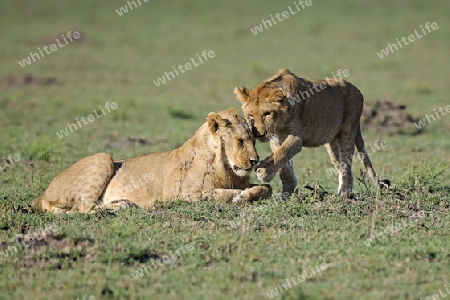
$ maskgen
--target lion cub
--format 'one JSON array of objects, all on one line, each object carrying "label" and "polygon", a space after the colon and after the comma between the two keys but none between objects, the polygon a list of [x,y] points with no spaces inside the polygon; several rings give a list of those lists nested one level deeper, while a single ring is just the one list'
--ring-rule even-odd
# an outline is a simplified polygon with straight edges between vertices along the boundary
[{"label": "lion cub", "polygon": [[369,159],[360,130],[360,119],[363,107],[363,96],[355,86],[348,82],[341,79],[333,79],[317,81],[312,81],[297,77],[287,69],[281,69],[272,77],[260,83],[252,90],[245,88],[235,88],[234,92],[242,104],[242,110],[251,124],[253,133],[258,140],[269,141],[273,153],[259,164],[256,170],[258,179],[267,182],[272,180],[278,170],[282,181],[284,197],[288,197],[294,190],[297,184],[291,159],[305,147],[317,147],[322,145],[326,147],[332,162],[339,173],[338,195],[352,196],[353,180],[351,167],[355,144],[369,176],[376,185],[384,186],[390,183],[386,181],[380,182]]},{"label": "lion cub", "polygon": [[114,161],[108,153],[99,153],[80,160],[53,179],[45,193],[33,203],[33,209],[55,213],[72,212],[87,212],[97,204],[101,207],[116,209],[132,205],[147,208],[152,206],[155,200],[183,199],[189,201],[196,201],[203,199],[237,201],[248,201],[271,197],[271,187],[267,185],[250,185],[249,176],[259,160],[255,147],[255,141],[245,120],[237,115],[237,110],[231,109],[218,113],[211,112],[207,118],[207,122],[202,125],[195,135],[179,148],[169,152],[152,153],[122,161]]}]

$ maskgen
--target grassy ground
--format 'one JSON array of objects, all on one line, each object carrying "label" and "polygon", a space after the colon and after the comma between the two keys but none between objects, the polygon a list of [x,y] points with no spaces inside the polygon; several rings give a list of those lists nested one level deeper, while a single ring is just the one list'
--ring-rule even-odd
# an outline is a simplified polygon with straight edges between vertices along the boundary
[{"label": "grassy ground", "polygon": [[[325,173],[331,164],[324,148],[306,149],[296,157],[295,166],[300,194],[283,203],[273,199],[251,204],[237,204],[205,202],[193,204],[177,201],[157,205],[153,210],[128,209],[114,214],[103,212],[91,215],[47,215],[30,213],[26,206],[45,189],[52,178],[79,158],[98,152],[108,152],[117,158],[127,158],[153,151],[169,150],[182,144],[204,121],[208,112],[240,106],[232,92],[234,85],[252,87],[284,66],[304,78],[330,77],[340,69],[350,70],[349,80],[360,88],[369,103],[382,98],[407,105],[407,113],[420,118],[450,104],[448,98],[449,1],[439,0],[431,5],[422,1],[313,1],[311,6],[256,35],[249,30],[275,14],[294,6],[293,1],[148,1],[120,17],[116,12],[126,1],[18,1],[0,2],[0,156],[7,158],[11,154],[9,162],[0,161],[3,171],[0,180],[0,299],[234,299],[261,299],[278,287],[279,299],[419,299],[442,292],[450,285],[449,218],[450,194],[450,116],[443,116],[429,124],[422,135],[385,134],[369,131],[363,133],[367,144],[386,139],[387,146],[371,156],[375,169],[393,182],[393,188],[378,195],[371,183],[366,190],[359,163],[354,165],[357,202],[333,197],[338,181]],[[49,46],[69,31],[79,31],[81,38],[23,68],[18,63],[40,47]],[[179,64],[185,64],[204,50],[214,50],[215,57],[158,87],[152,82]],[[440,28],[381,59],[375,53],[419,29],[427,22],[436,22]],[[115,102],[119,107],[62,138],[55,133],[104,106],[106,102]],[[267,145],[257,144],[261,158],[269,153]],[[146,139],[146,145],[124,142],[129,138]],[[22,243],[31,236],[37,239],[30,247]],[[281,183],[276,178],[272,186],[279,191]],[[285,281],[294,276],[297,283]],[[140,270],[144,276],[134,278]]]}]

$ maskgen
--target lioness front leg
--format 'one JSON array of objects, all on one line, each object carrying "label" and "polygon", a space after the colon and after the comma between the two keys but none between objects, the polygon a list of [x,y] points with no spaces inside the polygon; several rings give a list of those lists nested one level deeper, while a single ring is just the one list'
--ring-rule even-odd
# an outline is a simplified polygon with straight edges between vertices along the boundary
[{"label": "lioness front leg", "polygon": [[252,201],[257,200],[261,198],[268,198],[271,196],[272,192],[270,185],[256,185],[245,189],[244,190],[240,189],[215,189],[210,193],[204,197],[210,200],[223,200],[236,202],[241,201]]},{"label": "lioness front leg", "polygon": [[101,204],[96,207],[99,209],[119,210],[131,207],[140,207],[134,203],[130,201],[125,199],[120,199],[122,200],[115,200],[105,204]]},{"label": "lioness front leg", "polygon": [[289,135],[285,140],[280,147],[275,150],[274,153],[262,161],[258,166],[256,170],[257,179],[267,182],[271,181],[275,176],[277,171],[282,167],[288,163],[295,155],[301,151],[302,147],[302,142],[300,136]]},{"label": "lioness front leg", "polygon": [[270,185],[266,184],[264,185],[254,185],[251,187],[241,191],[241,193],[233,198],[232,202],[253,201],[260,199],[265,199],[269,198],[272,194],[272,189]]}]

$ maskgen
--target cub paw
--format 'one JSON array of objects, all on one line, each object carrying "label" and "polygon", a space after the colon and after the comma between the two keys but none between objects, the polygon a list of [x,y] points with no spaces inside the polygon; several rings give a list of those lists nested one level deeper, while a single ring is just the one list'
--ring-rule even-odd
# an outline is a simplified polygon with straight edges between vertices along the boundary
[{"label": "cub paw", "polygon": [[268,182],[272,180],[275,176],[277,172],[277,169],[275,168],[273,156],[269,156],[260,163],[257,167],[255,171],[257,178],[261,181]]},{"label": "cub paw", "polygon": [[272,172],[268,169],[264,168],[258,168],[256,171],[256,175],[258,180],[265,182],[269,182],[275,177],[276,173],[277,172]]},{"label": "cub paw", "polygon": [[258,179],[259,180],[264,182],[268,182],[272,180],[275,176],[277,172],[273,163],[273,159],[265,159],[260,163],[255,172]]}]

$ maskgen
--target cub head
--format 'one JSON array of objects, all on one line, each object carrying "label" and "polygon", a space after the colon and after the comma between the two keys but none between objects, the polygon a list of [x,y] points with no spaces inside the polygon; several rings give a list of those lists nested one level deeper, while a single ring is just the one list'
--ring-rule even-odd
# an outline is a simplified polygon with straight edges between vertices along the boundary
[{"label": "cub head", "polygon": [[298,78],[287,69],[281,69],[272,77],[260,83],[252,90],[242,87],[236,87],[234,92],[242,104],[242,109],[251,126],[253,135],[260,141],[267,141],[271,138],[277,135],[279,131],[286,127],[290,116],[289,114],[290,106],[287,100],[293,96],[292,90],[296,88]]},{"label": "cub head", "polygon": [[213,137],[213,140],[219,150],[220,148],[220,158],[224,165],[228,166],[237,176],[248,176],[250,173],[256,166],[259,161],[259,157],[255,148],[255,140],[245,120],[241,117],[237,115],[237,110],[232,109],[217,113],[213,112],[209,113],[207,119],[208,127]]}]

